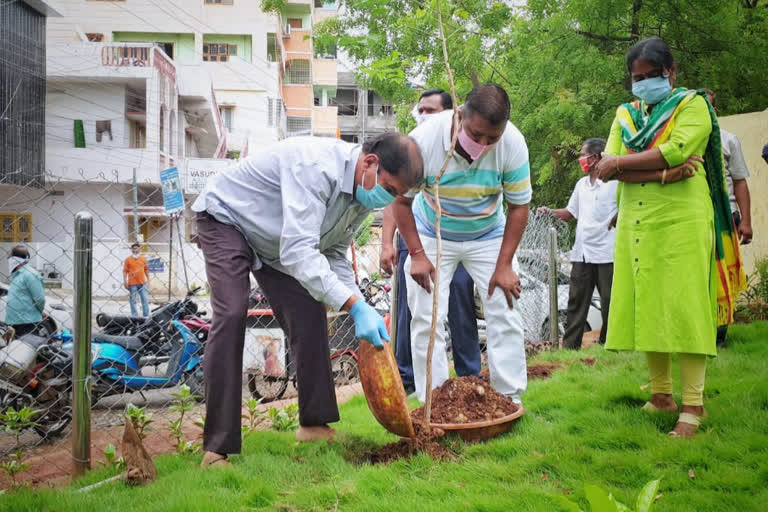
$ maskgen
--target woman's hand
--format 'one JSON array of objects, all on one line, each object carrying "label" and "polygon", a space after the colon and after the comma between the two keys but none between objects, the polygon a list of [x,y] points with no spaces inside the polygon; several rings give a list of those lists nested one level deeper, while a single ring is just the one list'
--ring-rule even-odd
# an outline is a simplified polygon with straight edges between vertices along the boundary
[{"label": "woman's hand", "polygon": [[613,177],[616,174],[617,170],[618,157],[614,155],[610,155],[603,153],[601,158],[597,165],[598,176],[602,181],[606,181]]},{"label": "woman's hand", "polygon": [[703,158],[697,155],[691,155],[685,163],[667,170],[664,184],[672,183],[693,177],[698,172],[698,164],[702,164],[704,162]]}]

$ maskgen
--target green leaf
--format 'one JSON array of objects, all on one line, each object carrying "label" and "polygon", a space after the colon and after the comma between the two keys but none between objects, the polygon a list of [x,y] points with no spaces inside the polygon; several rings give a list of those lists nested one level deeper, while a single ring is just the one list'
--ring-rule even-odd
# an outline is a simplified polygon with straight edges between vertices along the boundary
[{"label": "green leaf", "polygon": [[586,496],[591,506],[592,512],[620,512],[615,502],[612,497],[602,489],[594,485],[586,484],[584,487]]},{"label": "green leaf", "polygon": [[650,512],[656,497],[660,483],[659,479],[648,482],[641,491],[637,499],[636,506],[636,512]]},{"label": "green leaf", "polygon": [[562,496],[557,495],[556,497],[558,502],[569,512],[583,512],[581,508],[574,502]]}]

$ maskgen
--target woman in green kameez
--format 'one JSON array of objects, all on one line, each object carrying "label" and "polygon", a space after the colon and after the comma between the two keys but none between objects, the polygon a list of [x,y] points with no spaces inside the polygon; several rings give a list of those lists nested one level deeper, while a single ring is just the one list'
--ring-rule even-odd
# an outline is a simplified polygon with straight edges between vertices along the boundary
[{"label": "woman in green kameez", "polygon": [[[714,112],[704,96],[696,91],[675,87],[675,62],[667,45],[659,37],[639,41],[627,54],[627,68],[633,84],[633,94],[640,100],[619,106],[608,140],[604,157],[598,165],[601,179],[616,177],[619,181],[619,212],[615,250],[615,264],[606,349],[646,352],[651,383],[651,397],[644,407],[646,411],[678,411],[672,393],[671,354],[678,354],[682,385],[682,411],[671,436],[691,437],[705,414],[703,399],[707,356],[716,356],[715,334],[718,323],[728,323],[732,318],[733,296],[743,278],[737,245],[732,245],[733,226],[723,220],[730,217],[729,203],[725,194],[719,133]],[[718,289],[725,290],[724,298],[719,298]]]}]

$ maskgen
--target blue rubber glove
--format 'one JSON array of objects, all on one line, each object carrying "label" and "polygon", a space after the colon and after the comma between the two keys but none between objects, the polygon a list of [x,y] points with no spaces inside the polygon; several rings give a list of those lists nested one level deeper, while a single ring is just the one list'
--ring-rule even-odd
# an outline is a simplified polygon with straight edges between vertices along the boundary
[{"label": "blue rubber glove", "polygon": [[354,303],[349,312],[355,323],[355,335],[360,339],[366,340],[376,347],[383,347],[382,339],[386,341],[391,341],[383,318],[377,311],[363,300],[359,299]]}]

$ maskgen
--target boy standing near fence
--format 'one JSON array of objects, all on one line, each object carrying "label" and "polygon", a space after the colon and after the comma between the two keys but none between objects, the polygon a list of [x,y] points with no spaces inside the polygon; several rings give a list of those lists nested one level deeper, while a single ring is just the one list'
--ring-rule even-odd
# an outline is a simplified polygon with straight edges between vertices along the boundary
[{"label": "boy standing near fence", "polygon": [[142,308],[142,316],[146,318],[149,314],[149,304],[148,289],[149,271],[146,258],[140,254],[140,246],[137,242],[131,245],[132,254],[125,260],[123,272],[125,288],[129,290],[129,299],[132,317],[138,316],[136,301],[136,296],[140,297]]}]

